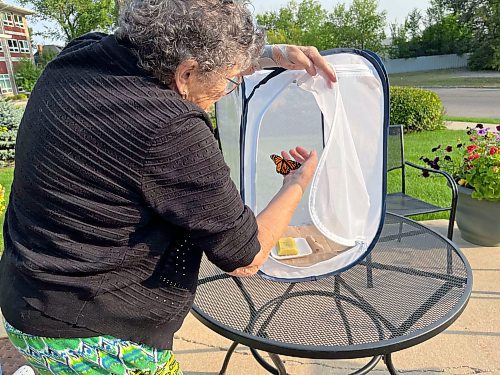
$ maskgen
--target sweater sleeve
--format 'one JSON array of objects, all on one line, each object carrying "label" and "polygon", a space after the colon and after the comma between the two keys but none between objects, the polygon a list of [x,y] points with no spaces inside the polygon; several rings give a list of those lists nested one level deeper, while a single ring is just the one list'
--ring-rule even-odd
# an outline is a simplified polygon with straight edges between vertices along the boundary
[{"label": "sweater sleeve", "polygon": [[146,201],[164,220],[187,231],[191,242],[203,249],[209,260],[226,272],[249,265],[260,250],[260,245],[257,238],[258,227],[253,212],[244,205],[235,185],[230,178],[230,171],[224,160],[215,138],[206,122],[200,117],[190,117],[178,120],[163,127],[162,131],[150,146],[144,164],[142,188]]}]

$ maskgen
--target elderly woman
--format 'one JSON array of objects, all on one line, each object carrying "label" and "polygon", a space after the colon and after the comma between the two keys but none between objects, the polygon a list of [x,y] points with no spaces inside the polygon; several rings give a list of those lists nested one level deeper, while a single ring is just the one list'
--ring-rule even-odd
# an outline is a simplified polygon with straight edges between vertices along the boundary
[{"label": "elderly woman", "polygon": [[268,257],[271,249],[287,226],[317,165],[317,154],[299,147],[282,156],[302,162],[302,167],[285,178],[281,189],[258,218],[243,204],[218,147],[206,110],[240,83],[242,74],[274,61],[278,65],[316,73],[315,65],[323,69],[333,82],[335,78],[315,49],[283,46],[264,48],[263,31],[257,28],[243,2],[215,0],[133,0],[123,12],[115,35],[89,34],[72,41],[46,69],[30,98],[18,135],[14,181],[4,229],[5,249],[1,262],[0,302],[10,340],[40,374],[176,374],[181,372],[171,352],[173,335],[180,327],[193,302],[202,255],[233,276],[253,275]]}]

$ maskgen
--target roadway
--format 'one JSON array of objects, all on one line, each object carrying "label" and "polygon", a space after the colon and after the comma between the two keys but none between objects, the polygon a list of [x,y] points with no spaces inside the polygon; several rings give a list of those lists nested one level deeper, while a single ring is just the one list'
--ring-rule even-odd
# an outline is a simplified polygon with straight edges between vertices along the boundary
[{"label": "roadway", "polygon": [[446,114],[450,116],[476,117],[500,119],[500,89],[472,88],[431,88],[431,90],[437,93],[440,97],[446,110]]}]

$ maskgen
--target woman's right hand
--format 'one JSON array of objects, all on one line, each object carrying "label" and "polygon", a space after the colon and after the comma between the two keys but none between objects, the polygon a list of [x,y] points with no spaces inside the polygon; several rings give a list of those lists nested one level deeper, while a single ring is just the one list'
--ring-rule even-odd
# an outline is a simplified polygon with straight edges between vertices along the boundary
[{"label": "woman's right hand", "polygon": [[261,246],[261,250],[255,257],[252,263],[248,266],[239,268],[230,274],[239,277],[250,276],[256,273],[258,270],[267,259],[272,248],[278,241],[288,226],[298,205],[301,200],[306,189],[313,177],[318,163],[317,151],[308,152],[304,147],[297,147],[288,153],[284,151],[281,153],[282,157],[289,160],[293,157],[297,162],[301,163],[301,167],[284,177],[283,186],[266,207],[257,217],[258,231],[258,238]]},{"label": "woman's right hand", "polygon": [[302,164],[300,168],[291,172],[284,177],[283,185],[285,186],[293,184],[298,184],[302,188],[302,192],[304,192],[311,181],[317,168],[318,160],[317,152],[314,150],[310,152],[306,149],[300,146],[292,149],[288,153],[284,151],[280,152],[282,157],[289,160],[293,159]]}]

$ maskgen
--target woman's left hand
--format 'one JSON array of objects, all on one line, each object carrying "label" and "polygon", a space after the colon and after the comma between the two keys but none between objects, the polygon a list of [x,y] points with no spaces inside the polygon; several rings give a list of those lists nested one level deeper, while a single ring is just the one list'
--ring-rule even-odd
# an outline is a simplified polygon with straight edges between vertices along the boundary
[{"label": "woman's left hand", "polygon": [[337,81],[335,73],[324,57],[319,52],[316,47],[306,46],[308,47],[291,45],[274,45],[272,50],[273,52],[273,60],[276,62],[278,66],[289,70],[298,70],[305,69],[311,76],[315,76],[317,73],[317,69],[323,71],[327,79],[334,83]]},{"label": "woman's left hand", "polygon": [[259,61],[259,66],[252,67],[243,73],[243,75],[252,74],[255,70],[270,67],[279,67],[291,70],[306,70],[311,76],[315,76],[320,69],[324,74],[326,79],[333,84],[337,81],[335,73],[327,61],[319,52],[316,47],[308,46],[300,46],[292,45],[278,44],[276,45],[267,45],[262,56]]}]

